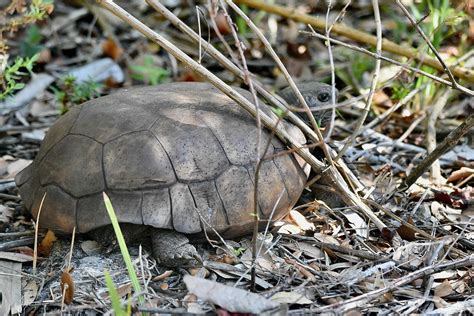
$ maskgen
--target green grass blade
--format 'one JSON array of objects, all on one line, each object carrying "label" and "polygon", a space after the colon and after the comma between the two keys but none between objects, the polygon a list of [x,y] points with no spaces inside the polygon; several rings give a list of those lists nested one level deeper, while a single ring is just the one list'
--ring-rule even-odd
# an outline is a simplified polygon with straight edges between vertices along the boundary
[{"label": "green grass blade", "polygon": [[113,309],[116,316],[125,316],[127,315],[125,311],[121,308],[120,299],[119,295],[116,289],[109,272],[106,270],[104,273],[105,280],[108,290],[112,306]]},{"label": "green grass blade", "polygon": [[[109,198],[105,192],[103,192],[103,197],[106,208],[114,229],[122,256],[126,265],[132,285],[136,293],[141,293],[141,289],[136,272],[135,271],[122,233],[114,210],[111,202]],[[138,299],[140,303],[144,303],[144,299],[142,295],[139,295]]]}]

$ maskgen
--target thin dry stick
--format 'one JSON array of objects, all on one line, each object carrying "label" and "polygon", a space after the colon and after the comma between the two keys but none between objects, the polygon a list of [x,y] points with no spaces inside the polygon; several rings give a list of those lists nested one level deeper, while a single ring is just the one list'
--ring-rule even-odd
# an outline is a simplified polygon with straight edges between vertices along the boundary
[{"label": "thin dry stick", "polygon": [[[335,75],[335,69],[331,43],[328,40],[327,44],[331,73],[331,101],[332,105],[330,122],[328,128],[326,135],[326,140],[329,140],[332,134],[335,124],[335,119],[336,113],[335,106],[336,102]],[[332,7],[332,1],[329,2],[328,7],[326,14],[326,37],[330,39],[330,33],[333,27],[345,13],[345,12],[351,1],[349,0],[342,10],[340,11],[338,15],[335,19],[334,22],[329,25],[329,17],[330,11]]]},{"label": "thin dry stick", "polygon": [[398,5],[405,15],[410,21],[417,31],[422,37],[434,54],[440,63],[450,79],[454,88],[457,88],[458,85],[451,71],[439,54],[429,39],[425,34],[419,25],[417,21],[413,18],[409,12],[400,0],[396,0],[397,5]]},{"label": "thin dry stick", "polygon": [[[264,231],[263,235],[262,240],[265,240],[271,223],[278,204],[279,204],[282,197],[285,192],[283,189],[275,202],[274,206],[270,215],[268,218],[267,224]],[[249,272],[251,272],[252,273],[255,269],[257,264],[256,260],[252,259],[251,266],[243,273],[242,274],[240,278],[235,282],[234,287],[237,287],[238,285]],[[259,257],[264,243],[262,242],[257,252],[256,257],[257,258]],[[273,246],[272,244],[272,246],[263,254],[266,254]],[[252,282],[254,282],[257,280],[252,280],[252,276],[251,278]],[[252,287],[254,286],[252,283]]]},{"label": "thin dry stick", "polygon": [[[443,109],[446,105],[449,98],[453,90],[447,89],[441,89],[441,95],[434,103],[429,110],[429,114],[427,122],[426,133],[426,146],[427,152],[432,152],[436,147],[436,122]],[[435,184],[440,184],[442,180],[441,169],[439,161],[435,160],[430,168],[430,177]]]},{"label": "thin dry stick", "polygon": [[[238,104],[255,117],[257,114],[253,104],[201,65],[196,62],[159,34],[155,32],[120,7],[112,1],[99,1],[102,6],[124,21],[150,39],[158,44],[163,48],[198,74],[207,80],[217,88],[227,95]],[[327,171],[328,178],[341,194],[345,202],[351,205],[355,205],[369,217],[380,230],[384,229],[386,226],[359,197],[350,190],[342,177],[335,168],[330,167]],[[317,159],[311,154],[301,147],[301,144],[288,134],[281,125],[275,128],[276,134],[282,142],[291,148],[317,172],[324,168],[324,164]],[[268,116],[264,113],[261,113],[262,122],[268,129],[272,130],[277,122],[275,115]]]},{"label": "thin dry stick", "polygon": [[302,106],[309,119],[312,126],[318,138],[318,141],[321,142],[321,147],[329,164],[332,166],[334,166],[331,155],[330,155],[321,133],[314,117],[310,109],[301,93],[297,87],[294,81],[279,57],[273,49],[271,45],[265,37],[259,28],[253,23],[243,11],[230,0],[224,0],[241,18],[245,20],[248,26],[253,30],[265,47],[279,67],[296,96],[298,100]]},{"label": "thin dry stick", "polygon": [[[345,154],[349,147],[353,145],[354,141],[361,131],[364,123],[370,111],[374,94],[377,86],[381,63],[381,59],[376,59],[374,72],[372,77],[372,81],[367,99],[366,104],[363,110],[362,114],[358,120],[355,125],[354,131],[349,138],[345,143],[343,147],[339,152],[335,160],[339,159]],[[373,0],[372,5],[374,13],[374,18],[376,26],[376,33],[377,37],[376,48],[376,54],[381,55],[382,47],[382,28],[381,23],[380,12],[378,4],[378,0]]]},{"label": "thin dry stick", "polygon": [[[165,7],[161,3],[156,0],[146,0],[147,3],[162,15],[181,31],[186,34],[197,43],[204,46],[206,51],[224,67],[232,73],[240,78],[244,81],[246,81],[246,77],[245,73],[229,60],[220,52],[210,44],[206,42],[188,26]],[[296,115],[290,111],[288,112],[289,107],[282,102],[283,100],[276,98],[264,88],[262,84],[258,82],[254,76],[250,74],[254,83],[255,88],[259,94],[263,96],[270,104],[279,108],[286,112],[288,119],[304,132],[313,142],[318,142],[318,138],[315,132],[310,128]]]},{"label": "thin dry stick", "polygon": [[37,256],[38,244],[38,239],[39,223],[42,207],[46,196],[46,192],[45,192],[40,203],[39,207],[36,221],[35,226],[34,248],[33,257],[33,261],[32,274],[35,275],[36,275]]},{"label": "thin dry stick", "polygon": [[[262,1],[252,0],[234,0],[235,3],[241,4],[245,4],[252,8],[279,15],[305,24],[309,24],[320,30],[324,30],[326,24],[324,20],[316,18],[310,15],[300,13],[290,8],[266,3]],[[443,71],[444,67],[440,64],[438,60],[420,53],[416,49],[399,45],[384,38],[382,45],[383,50],[397,55],[415,59],[423,64],[438,70]],[[337,24],[332,28],[332,33],[346,37],[359,42],[375,46],[377,42],[377,37],[342,24]],[[474,71],[472,70],[460,67],[449,67],[455,76],[466,80],[471,83],[474,83]]]},{"label": "thin dry stick", "polygon": [[67,271],[69,272],[70,268],[71,270],[71,266],[73,251],[75,238],[76,230],[76,226],[74,226],[72,234],[72,237],[70,250],[68,260],[66,267]]},{"label": "thin dry stick", "polygon": [[415,183],[418,178],[430,167],[432,163],[436,160],[443,154],[452,149],[464,135],[472,129],[474,125],[474,114],[471,114],[467,119],[447,136],[426,158],[415,167],[407,178],[401,183],[397,189],[398,192],[402,192],[408,189],[411,185]]},{"label": "thin dry stick", "polygon": [[408,103],[412,98],[420,92],[420,88],[416,88],[408,93],[407,95],[390,108],[390,109],[379,115],[373,120],[365,126],[364,127],[362,131],[363,132],[370,128],[372,128],[382,122],[389,118],[389,117],[401,107]]},{"label": "thin dry stick", "polygon": [[[254,196],[254,226],[252,240],[252,260],[251,283],[252,290],[256,291],[256,273],[255,264],[257,257],[257,238],[259,227],[259,219],[258,208],[259,192],[258,192],[260,176],[260,172],[264,157],[269,149],[273,135],[273,131],[260,158],[261,128],[261,122],[259,114],[256,118],[257,128],[256,158],[254,181]],[[231,27],[232,32],[242,63],[244,71],[245,81],[248,85],[258,114],[260,112],[259,101],[255,91],[253,82],[250,76],[250,73],[248,69],[246,60],[241,41],[240,40],[235,29],[233,22],[226,10],[224,0],[220,0],[222,8],[227,19],[228,23]]]},{"label": "thin dry stick", "polygon": [[397,143],[403,143],[404,140],[411,134],[418,124],[419,124],[426,118],[426,114],[424,113],[422,113],[419,117],[414,120],[406,130],[399,138],[394,141]]},{"label": "thin dry stick", "polygon": [[[62,273],[69,273],[71,269],[72,256],[73,252],[75,237],[76,230],[76,226],[74,226],[72,234],[72,238],[71,243],[70,250],[67,263],[66,262],[66,267],[64,272]],[[64,282],[61,300],[61,314],[63,313],[64,309],[65,297],[66,291],[67,291],[69,287],[69,283],[65,282]]]},{"label": "thin dry stick", "polygon": [[[442,83],[470,96],[474,96],[474,91],[467,88],[458,84],[456,87],[453,87],[451,82],[422,70],[410,66],[385,56],[374,53],[364,48],[349,44],[343,42],[335,39],[329,39],[330,42],[334,43],[365,54],[374,58],[382,60],[393,64],[398,66],[404,70],[425,76],[435,81]],[[304,34],[305,34],[319,38],[323,40],[328,40],[325,35],[319,33],[315,31],[311,32],[303,31],[299,31]]]},{"label": "thin dry stick", "polygon": [[[220,31],[215,20],[215,18],[217,15],[217,10],[213,10],[218,8],[217,7],[214,3],[218,0],[209,0],[208,2],[210,21],[211,19],[211,24],[217,36],[231,58],[235,65],[239,65],[240,68],[240,66],[238,58],[235,55],[233,51]],[[152,7],[157,6],[161,6],[165,7],[162,4],[155,0],[151,1],[146,0],[147,3],[152,5]],[[183,23],[184,24],[182,25],[187,27],[187,25]],[[157,8],[158,11],[162,11],[162,9],[158,10]],[[172,22],[174,21],[169,20]],[[213,47],[212,45],[209,46]],[[166,7],[165,10],[167,10]],[[201,43],[201,41],[198,42]]]}]

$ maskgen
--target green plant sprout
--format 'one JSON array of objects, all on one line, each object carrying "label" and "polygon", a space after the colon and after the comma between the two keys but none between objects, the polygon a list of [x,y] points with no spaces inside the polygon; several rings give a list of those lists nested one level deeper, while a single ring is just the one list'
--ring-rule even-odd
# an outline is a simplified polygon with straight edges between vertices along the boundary
[{"label": "green plant sprout", "polygon": [[[1,88],[0,95],[0,100],[2,100],[9,96],[11,96],[14,91],[19,90],[24,88],[25,84],[19,81],[22,79],[33,74],[32,70],[39,56],[38,54],[28,58],[17,57],[15,61],[12,65],[8,65],[5,69],[4,73],[0,75],[0,84]],[[27,72],[23,71],[26,70]]]},{"label": "green plant sprout", "polygon": [[168,79],[170,75],[169,71],[161,67],[155,65],[152,55],[145,55],[143,59],[143,64],[135,64],[130,67],[131,73],[131,77],[136,80],[141,81],[149,85],[156,85],[163,82],[164,80]]},{"label": "green plant sprout", "polygon": [[60,107],[61,115],[67,112],[71,106],[76,105],[100,96],[100,89],[102,88],[102,84],[95,82],[91,80],[80,83],[76,83],[76,78],[72,75],[67,75],[61,79],[58,88],[52,87],[51,88],[55,95],[55,98],[58,103]]}]

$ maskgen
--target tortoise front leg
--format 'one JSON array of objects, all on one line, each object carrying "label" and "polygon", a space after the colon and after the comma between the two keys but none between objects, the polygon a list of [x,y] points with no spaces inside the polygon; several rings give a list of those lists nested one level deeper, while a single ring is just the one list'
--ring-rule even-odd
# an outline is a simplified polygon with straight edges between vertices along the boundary
[{"label": "tortoise front leg", "polygon": [[202,260],[194,246],[189,243],[189,239],[184,235],[175,231],[164,229],[153,228],[150,233],[151,237],[152,247],[154,257],[159,261],[159,264],[168,267],[178,267],[184,265],[190,265],[197,266]]}]

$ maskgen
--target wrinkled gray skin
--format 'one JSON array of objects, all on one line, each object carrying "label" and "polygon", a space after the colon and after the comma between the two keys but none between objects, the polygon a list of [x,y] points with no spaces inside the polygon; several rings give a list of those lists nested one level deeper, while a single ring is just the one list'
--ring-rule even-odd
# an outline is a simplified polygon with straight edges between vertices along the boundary
[{"label": "wrinkled gray skin", "polygon": [[[174,83],[150,87],[125,90],[75,106],[51,127],[33,163],[18,174],[15,179],[25,205],[36,219],[41,201],[44,197],[41,213],[40,226],[64,233],[71,233],[74,227],[81,233],[88,233],[96,240],[107,243],[115,239],[103,201],[102,192],[106,192],[110,198],[127,242],[150,240],[153,252],[161,265],[173,267],[200,260],[196,250],[189,242],[189,236],[203,236],[203,230],[211,226],[226,239],[252,233],[254,219],[253,184],[257,130],[254,118],[229,98],[207,83]],[[307,177],[294,155],[276,155],[287,147],[274,137],[267,155],[276,157],[264,161],[260,172],[258,210],[263,226],[266,220],[276,220],[286,215],[303,191]],[[327,105],[331,100],[326,96],[331,87],[323,84],[303,84],[302,91],[310,106]],[[287,122],[283,126],[301,145],[306,142],[301,131]],[[262,133],[262,145],[270,138],[270,132],[265,129]],[[251,101],[253,97],[246,91],[237,89]],[[264,111],[269,115],[275,115],[269,110]]]}]

